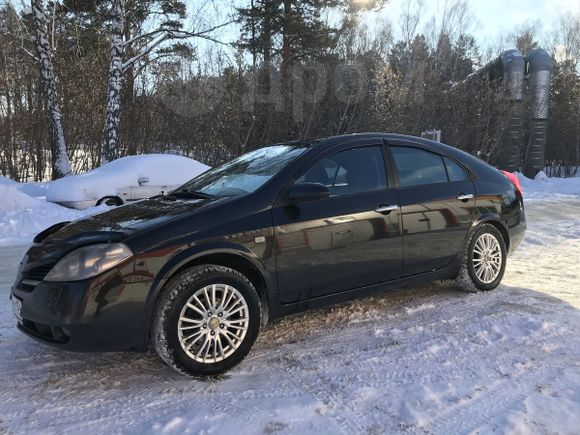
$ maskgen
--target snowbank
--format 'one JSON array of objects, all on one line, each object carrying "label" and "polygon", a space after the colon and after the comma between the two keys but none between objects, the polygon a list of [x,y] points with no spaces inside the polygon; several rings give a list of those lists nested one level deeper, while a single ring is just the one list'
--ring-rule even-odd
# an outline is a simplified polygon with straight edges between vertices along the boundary
[{"label": "snowbank", "polygon": [[18,183],[11,179],[3,176],[0,176],[0,185],[14,185],[18,184]]},{"label": "snowbank", "polygon": [[117,195],[117,189],[130,186],[138,186],[138,178],[145,177],[149,178],[148,186],[178,186],[183,184],[206,170],[210,167],[192,159],[176,155],[158,154],[146,154],[148,155],[129,156],[121,158],[86,173],[67,177],[49,183],[46,193],[46,199],[51,202],[72,201],[98,200],[106,196]]},{"label": "snowbank", "polygon": [[25,245],[31,242],[35,235],[50,226],[58,222],[74,220],[99,211],[106,210],[107,206],[95,207],[80,211],[70,209],[32,197],[24,193],[20,189],[22,185],[14,182],[9,183],[4,180],[0,180],[0,246],[12,246]]},{"label": "snowbank", "polygon": [[533,180],[526,177],[520,173],[517,174],[524,192],[524,200],[535,199],[548,199],[556,197],[571,196],[580,196],[580,178],[548,178],[542,170]]},{"label": "snowbank", "polygon": [[8,185],[13,187],[17,189],[21,192],[33,197],[41,198],[45,197],[47,188],[49,183],[37,183],[33,182],[29,183],[19,183],[9,178],[0,175],[0,186],[4,185]]}]

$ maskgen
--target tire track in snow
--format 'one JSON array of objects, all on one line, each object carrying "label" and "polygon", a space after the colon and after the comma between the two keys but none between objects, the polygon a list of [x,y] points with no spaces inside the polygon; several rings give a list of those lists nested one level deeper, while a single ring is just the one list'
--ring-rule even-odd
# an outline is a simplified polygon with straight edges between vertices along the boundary
[{"label": "tire track in snow", "polygon": [[[354,376],[355,381],[359,380],[366,381],[366,385],[370,385],[382,388],[388,388],[389,382],[393,382],[413,384],[425,381],[431,382],[443,379],[449,380],[454,378],[466,380],[466,374],[465,369],[475,357],[473,349],[463,353],[457,349],[450,353],[455,356],[448,366],[443,366],[434,362],[418,368],[409,368],[416,357],[408,354],[398,355],[394,367],[390,367],[388,358],[366,358],[365,352],[368,356],[377,355],[371,350],[363,352],[356,348],[351,351],[360,353],[360,357],[355,359],[356,363],[349,367],[349,373],[361,373],[360,377]],[[527,345],[526,341],[532,340],[534,345],[541,347],[561,338],[567,331],[559,327],[547,333],[536,334],[541,330],[542,324],[537,324],[537,329],[522,337],[523,345]],[[505,314],[489,313],[488,306],[483,306],[484,311],[488,313],[484,320],[478,323],[479,329],[487,332],[493,325],[508,329],[515,313]],[[502,350],[500,359],[495,360],[496,365],[506,364],[514,361],[521,352],[521,350],[512,346]],[[326,377],[335,378],[340,376],[341,367],[337,368],[335,373],[333,365],[327,365],[326,370]],[[428,348],[431,341],[437,341],[445,343],[440,337],[434,336],[421,343],[423,348]],[[480,379],[481,371],[474,371],[468,372],[468,378],[475,380]],[[459,338],[464,341],[470,338],[470,332],[465,332]],[[496,342],[480,345],[482,351],[488,346],[495,346]],[[407,322],[407,328],[413,328],[417,322]],[[313,342],[312,347],[316,347],[320,344],[320,340]],[[522,317],[527,313],[525,309],[523,313],[516,313],[518,317]],[[439,331],[447,336],[454,331]],[[355,414],[353,410],[348,417],[351,421]],[[458,326],[445,322],[444,326],[453,327]],[[429,324],[433,325],[441,322],[436,321]],[[500,405],[496,401],[494,405]],[[399,330],[402,326],[398,324]],[[401,369],[401,365],[406,367]],[[297,370],[302,370],[300,366]],[[510,382],[506,381],[502,385]]]}]

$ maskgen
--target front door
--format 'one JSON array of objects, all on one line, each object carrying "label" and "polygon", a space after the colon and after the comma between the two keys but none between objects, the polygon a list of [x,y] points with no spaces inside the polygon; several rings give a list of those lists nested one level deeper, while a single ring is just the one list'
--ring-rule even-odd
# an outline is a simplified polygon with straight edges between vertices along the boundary
[{"label": "front door", "polygon": [[281,302],[288,303],[310,299],[391,280],[400,277],[402,264],[402,240],[399,221],[398,201],[395,189],[389,188],[382,143],[345,149],[332,153],[305,169],[295,182],[314,182],[323,184],[329,187],[331,194],[328,198],[278,206],[273,209],[273,217],[277,247],[276,255],[279,295]]}]

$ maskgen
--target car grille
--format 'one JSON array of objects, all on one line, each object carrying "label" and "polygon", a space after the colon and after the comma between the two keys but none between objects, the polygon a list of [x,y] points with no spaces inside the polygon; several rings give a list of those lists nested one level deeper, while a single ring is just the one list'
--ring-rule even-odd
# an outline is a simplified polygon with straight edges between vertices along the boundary
[{"label": "car grille", "polygon": [[54,267],[55,263],[49,263],[51,264],[46,264],[32,269],[24,273],[24,278],[35,281],[42,281],[50,271]]},{"label": "car grille", "polygon": [[18,285],[18,289],[28,292],[32,292],[39,283],[44,280],[46,276],[56,263],[49,263],[32,269],[23,273],[22,277]]}]

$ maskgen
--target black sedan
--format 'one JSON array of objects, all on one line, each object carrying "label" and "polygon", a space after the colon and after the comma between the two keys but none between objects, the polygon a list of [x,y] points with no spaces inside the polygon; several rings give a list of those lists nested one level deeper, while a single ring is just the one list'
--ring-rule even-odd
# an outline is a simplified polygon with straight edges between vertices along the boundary
[{"label": "black sedan", "polygon": [[378,291],[431,280],[454,279],[466,291],[484,291],[496,288],[502,279],[508,255],[515,250],[524,236],[525,222],[522,194],[516,179],[455,148],[419,138],[392,134],[370,133],[275,145],[250,152],[199,176],[172,192],[76,221],[59,223],[39,234],[23,260],[10,296],[20,329],[35,339],[69,350],[146,350],[151,340],[162,360],[184,374],[215,375],[232,368],[248,354],[263,324],[285,315],[366,295]]}]

